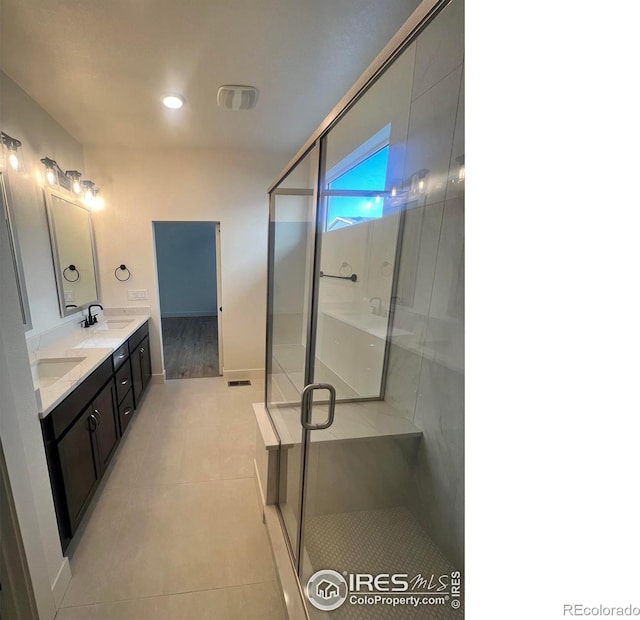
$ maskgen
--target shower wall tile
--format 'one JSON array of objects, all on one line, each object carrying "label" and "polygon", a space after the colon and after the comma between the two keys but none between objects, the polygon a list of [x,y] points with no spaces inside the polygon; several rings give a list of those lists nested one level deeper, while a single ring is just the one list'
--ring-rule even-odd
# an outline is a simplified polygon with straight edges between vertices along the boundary
[{"label": "shower wall tile", "polygon": [[307,514],[314,515],[377,509],[405,505],[418,445],[419,438],[387,438],[312,444],[310,450],[310,464],[307,491]]},{"label": "shower wall tile", "polygon": [[450,199],[463,196],[465,187],[464,175],[465,135],[465,119],[464,115],[465,105],[465,76],[463,68],[459,95],[453,144],[449,174],[449,184],[447,190],[446,198]]},{"label": "shower wall tile", "polygon": [[[443,204],[439,203],[420,208],[423,214],[420,241],[420,246],[418,266],[414,287],[415,291],[412,310],[422,316],[427,316],[431,301],[432,290],[438,254],[438,246],[443,216]],[[411,216],[408,212],[408,224],[411,225]]]},{"label": "shower wall tile", "polygon": [[461,495],[464,482],[464,377],[462,373],[425,358],[422,367],[414,422],[424,433],[413,475],[413,486],[410,504],[424,524],[426,529],[454,564],[461,567],[463,520],[460,510]]},{"label": "shower wall tile", "polygon": [[414,100],[428,90],[456,67],[463,62],[464,52],[464,4],[462,0],[453,0],[440,14],[436,20],[429,26],[425,35],[418,38],[417,43],[412,98]]},{"label": "shower wall tile", "polygon": [[464,363],[464,205],[463,197],[446,201],[438,251],[438,255],[427,326],[426,338],[424,344],[440,362],[452,369],[462,370]]},{"label": "shower wall tile", "polygon": [[412,104],[411,116],[407,146],[404,179],[410,179],[421,171],[428,171],[425,180],[424,192],[418,195],[427,204],[443,202],[447,185],[462,72],[462,64],[460,66],[415,100]]},{"label": "shower wall tile", "polygon": [[414,417],[420,373],[421,358],[418,354],[394,344],[390,344],[390,349],[385,398],[385,402],[391,407],[390,414],[410,419]]},{"label": "shower wall tile", "polygon": [[432,464],[429,458],[429,448],[426,439],[421,442],[416,459],[416,466],[410,487],[409,498],[407,504],[409,508],[431,538],[454,566],[460,570],[464,570],[464,484],[461,478],[454,487],[447,486],[438,475],[437,468],[432,468]]}]

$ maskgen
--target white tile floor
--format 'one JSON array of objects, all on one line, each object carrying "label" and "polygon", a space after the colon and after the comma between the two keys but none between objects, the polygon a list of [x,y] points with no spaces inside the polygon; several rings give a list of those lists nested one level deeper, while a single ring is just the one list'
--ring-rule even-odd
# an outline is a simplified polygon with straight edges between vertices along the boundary
[{"label": "white tile floor", "polygon": [[262,384],[229,389],[224,378],[201,378],[169,381],[162,385],[152,385],[142,407],[136,414],[79,530],[68,551],[73,576],[56,620],[86,619],[125,620],[202,619],[282,619],[283,611],[265,527],[261,520],[253,475],[255,427],[251,403],[263,400]]}]

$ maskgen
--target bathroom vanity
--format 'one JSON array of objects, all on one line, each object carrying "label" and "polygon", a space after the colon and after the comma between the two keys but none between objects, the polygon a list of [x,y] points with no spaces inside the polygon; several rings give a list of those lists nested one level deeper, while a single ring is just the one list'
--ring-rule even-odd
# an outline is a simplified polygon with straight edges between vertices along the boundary
[{"label": "bathroom vanity", "polygon": [[109,318],[93,328],[78,331],[37,353],[37,358],[32,363],[32,371],[39,400],[42,431],[61,543],[64,551],[76,532],[89,503],[135,412],[139,407],[151,377],[148,316]]}]

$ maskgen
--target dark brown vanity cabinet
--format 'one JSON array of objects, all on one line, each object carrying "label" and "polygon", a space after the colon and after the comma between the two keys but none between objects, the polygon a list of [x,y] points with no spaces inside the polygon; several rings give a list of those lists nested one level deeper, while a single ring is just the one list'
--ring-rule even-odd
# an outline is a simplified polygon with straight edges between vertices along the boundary
[{"label": "dark brown vanity cabinet", "polygon": [[64,551],[75,532],[94,493],[132,417],[151,378],[148,342],[148,324],[146,323],[80,384],[47,416],[41,421],[52,489],[62,547]]},{"label": "dark brown vanity cabinet", "polygon": [[96,396],[91,403],[61,438],[57,447],[62,473],[62,479],[70,524],[71,534],[75,530],[94,489],[114,452],[119,439],[117,428],[113,380],[109,381]]},{"label": "dark brown vanity cabinet", "polygon": [[101,477],[116,449],[119,439],[117,423],[116,392],[111,359],[108,358],[42,421],[42,427],[53,495],[63,550],[75,532]]},{"label": "dark brown vanity cabinet", "polygon": [[152,374],[149,346],[148,325],[144,324],[129,340],[131,356],[130,356],[133,380],[133,389],[136,409],[138,407],[141,400],[142,395],[150,382]]}]

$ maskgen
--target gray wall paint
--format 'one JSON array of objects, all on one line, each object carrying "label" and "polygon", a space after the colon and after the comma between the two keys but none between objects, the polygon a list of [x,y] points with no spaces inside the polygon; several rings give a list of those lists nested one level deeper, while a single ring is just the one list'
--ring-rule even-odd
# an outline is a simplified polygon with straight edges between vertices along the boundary
[{"label": "gray wall paint", "polygon": [[[20,246],[26,286],[33,327],[26,335],[30,337],[59,326],[66,322],[79,320],[77,316],[61,319],[60,314],[50,246],[50,241],[42,187],[43,181],[41,158],[48,157],[55,159],[63,169],[85,170],[82,145],[4,73],[0,72],[0,105],[2,130],[21,141],[24,167],[18,174],[7,170],[7,178],[12,200],[13,222]],[[100,177],[93,180],[100,182]]]},{"label": "gray wall paint", "polygon": [[215,223],[209,222],[154,222],[154,226],[161,315],[165,317],[190,316],[205,316],[217,314]]}]

